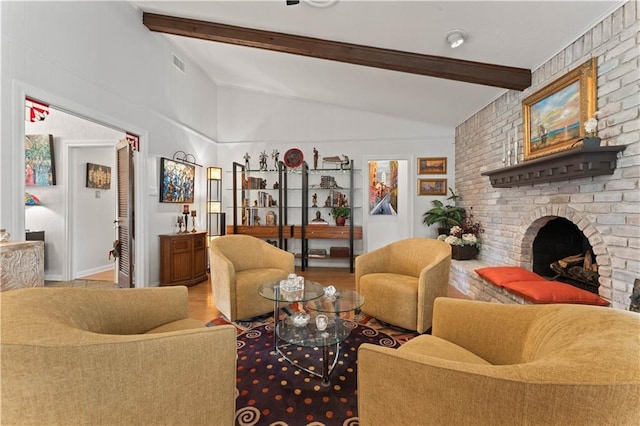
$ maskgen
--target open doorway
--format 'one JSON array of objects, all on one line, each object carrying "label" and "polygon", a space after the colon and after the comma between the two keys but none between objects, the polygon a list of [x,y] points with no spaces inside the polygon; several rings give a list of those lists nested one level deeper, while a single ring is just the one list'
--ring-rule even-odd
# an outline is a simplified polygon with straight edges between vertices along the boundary
[{"label": "open doorway", "polygon": [[25,135],[52,135],[56,180],[54,185],[31,186],[25,179],[25,192],[35,195],[40,201],[40,206],[25,206],[25,228],[29,231],[40,231],[45,240],[45,279],[51,281],[68,281],[89,276],[98,277],[102,280],[115,282],[115,265],[109,254],[116,236],[113,222],[116,212],[116,186],[112,181],[108,187],[103,180],[99,189],[87,184],[87,164],[100,166],[102,179],[106,179],[108,169],[112,177],[116,171],[115,144],[126,136],[124,132],[51,107],[45,120],[25,123]]}]

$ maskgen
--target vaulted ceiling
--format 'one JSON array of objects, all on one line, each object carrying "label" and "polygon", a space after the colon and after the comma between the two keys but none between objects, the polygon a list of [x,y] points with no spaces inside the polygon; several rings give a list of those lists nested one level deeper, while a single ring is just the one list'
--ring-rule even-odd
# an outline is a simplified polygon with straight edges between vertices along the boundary
[{"label": "vaulted ceiling", "polygon": [[[440,65],[441,76],[447,76],[446,70],[469,61],[533,71],[579,37],[606,15],[623,3],[619,1],[367,1],[340,0],[328,7],[322,7],[327,0],[308,0],[288,7],[285,0],[235,1],[133,1],[143,12],[202,21],[197,29],[207,28],[206,22],[333,41],[342,46],[358,45],[408,53],[455,60]],[[178,46],[218,84],[307,99],[339,106],[449,126],[456,126],[505,92],[505,88],[410,73],[250,47],[177,35],[163,34],[173,43]],[[444,38],[451,29],[463,29],[468,35],[466,43],[452,50]]]}]

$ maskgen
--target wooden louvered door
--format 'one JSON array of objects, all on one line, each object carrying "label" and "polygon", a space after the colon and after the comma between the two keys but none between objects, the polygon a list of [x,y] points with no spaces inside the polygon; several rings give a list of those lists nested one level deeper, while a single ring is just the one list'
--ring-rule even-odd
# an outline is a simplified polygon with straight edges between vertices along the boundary
[{"label": "wooden louvered door", "polygon": [[135,222],[134,201],[134,172],[133,153],[127,140],[122,140],[117,145],[117,217],[116,222],[118,226],[118,239],[120,243],[120,256],[118,259],[118,286],[124,288],[131,287],[135,287],[134,280],[134,226]]}]

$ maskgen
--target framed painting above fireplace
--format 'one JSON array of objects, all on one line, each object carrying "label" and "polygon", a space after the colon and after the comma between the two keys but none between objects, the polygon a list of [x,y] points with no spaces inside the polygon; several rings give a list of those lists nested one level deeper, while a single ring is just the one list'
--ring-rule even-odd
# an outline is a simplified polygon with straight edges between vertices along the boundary
[{"label": "framed painting above fireplace", "polygon": [[522,104],[523,111],[524,143],[524,160],[540,157],[572,148],[575,144],[585,136],[584,124],[586,120],[594,115],[596,106],[596,58],[593,58],[525,99]]}]

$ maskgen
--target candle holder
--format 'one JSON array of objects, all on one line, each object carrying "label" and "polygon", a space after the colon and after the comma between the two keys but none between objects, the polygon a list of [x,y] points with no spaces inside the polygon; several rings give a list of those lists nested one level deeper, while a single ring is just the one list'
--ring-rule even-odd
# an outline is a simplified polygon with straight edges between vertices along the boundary
[{"label": "candle holder", "polygon": [[177,235],[178,234],[182,233],[182,228],[183,220],[182,216],[178,216],[176,224],[178,229],[177,231]]},{"label": "candle holder", "polygon": [[188,221],[189,213],[187,212],[188,213],[183,213],[184,215],[184,228],[185,228],[183,233],[188,233]]},{"label": "candle holder", "polygon": [[192,228],[191,232],[193,233],[197,232],[196,227],[195,229],[196,214],[196,210],[192,210],[191,212],[192,222]]}]

